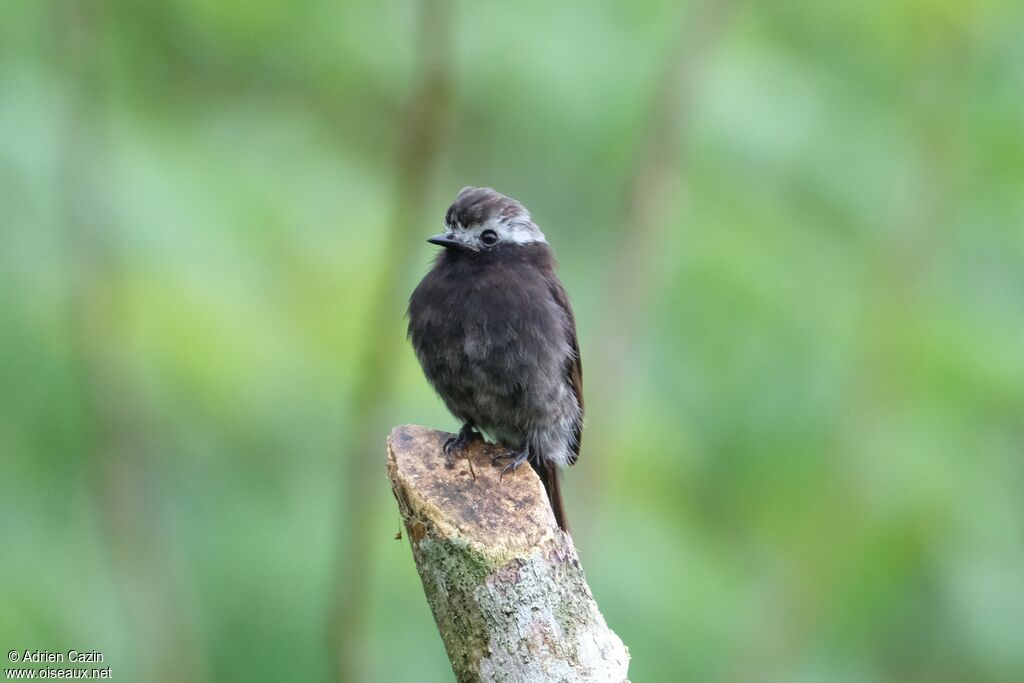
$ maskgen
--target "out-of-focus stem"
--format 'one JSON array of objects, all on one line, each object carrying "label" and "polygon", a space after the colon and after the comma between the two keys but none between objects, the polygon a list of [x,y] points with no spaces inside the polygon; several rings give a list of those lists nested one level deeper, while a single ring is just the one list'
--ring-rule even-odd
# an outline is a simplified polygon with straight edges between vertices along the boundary
[{"label": "out-of-focus stem", "polygon": [[122,307],[116,243],[104,211],[102,98],[103,72],[100,63],[104,5],[97,0],[78,0],[56,4],[55,21],[61,49],[58,62],[66,78],[67,104],[60,160],[59,196],[62,203],[67,285],[67,317],[72,349],[72,372],[77,382],[82,408],[82,449],[104,533],[117,592],[126,613],[125,630],[144,681],[182,682],[202,680],[195,647],[194,628],[186,612],[166,535],[162,531],[145,419],[128,373],[124,341],[129,332]]},{"label": "out-of-focus stem", "polygon": [[584,359],[586,367],[600,369],[588,377],[588,424],[607,430],[594,438],[584,439],[588,467],[583,468],[593,498],[603,497],[606,465],[611,454],[603,450],[615,441],[613,431],[620,422],[617,418],[629,393],[625,390],[635,371],[633,361],[654,300],[664,274],[659,255],[668,232],[678,227],[672,219],[673,198],[683,187],[681,176],[686,159],[685,132],[690,123],[698,96],[700,78],[715,50],[735,8],[733,2],[707,0],[684,12],[682,24],[666,58],[663,74],[653,97],[649,123],[646,129],[620,221],[622,232],[608,280],[609,285],[604,297],[606,313],[592,360]]},{"label": "out-of-focus stem", "polygon": [[427,204],[430,176],[438,158],[452,90],[451,50],[454,15],[452,0],[422,0],[419,5],[418,40],[419,71],[416,89],[406,111],[403,136],[400,141],[394,186],[394,215],[382,247],[383,258],[370,292],[369,316],[364,327],[362,351],[350,391],[353,402],[345,419],[352,428],[347,439],[347,464],[342,490],[342,528],[346,530],[337,558],[334,609],[331,628],[337,681],[367,681],[363,667],[365,656],[366,595],[369,576],[372,491],[381,491],[383,482],[377,457],[387,425],[382,414],[392,398],[397,357],[403,352],[404,331],[401,325],[407,292],[401,291],[402,274],[412,267],[423,246],[419,230]]}]

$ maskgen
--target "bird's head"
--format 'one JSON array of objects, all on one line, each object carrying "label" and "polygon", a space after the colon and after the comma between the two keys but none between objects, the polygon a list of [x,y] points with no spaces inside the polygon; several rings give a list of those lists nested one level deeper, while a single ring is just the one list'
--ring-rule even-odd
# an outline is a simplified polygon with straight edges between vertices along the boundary
[{"label": "bird's head", "polygon": [[427,241],[447,248],[480,252],[498,248],[504,245],[523,245],[535,243],[547,243],[543,233],[531,219],[530,214],[522,204],[489,188],[465,187],[459,193],[447,212],[445,219],[445,232],[431,237]]}]

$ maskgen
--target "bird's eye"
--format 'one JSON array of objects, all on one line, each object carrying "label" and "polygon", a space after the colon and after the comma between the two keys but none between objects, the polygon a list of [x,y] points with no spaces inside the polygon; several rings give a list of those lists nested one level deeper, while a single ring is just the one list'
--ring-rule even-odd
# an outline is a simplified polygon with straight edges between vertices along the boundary
[{"label": "bird's eye", "polygon": [[493,229],[488,229],[481,232],[480,239],[483,244],[487,246],[491,246],[497,243],[498,239],[498,235]]}]

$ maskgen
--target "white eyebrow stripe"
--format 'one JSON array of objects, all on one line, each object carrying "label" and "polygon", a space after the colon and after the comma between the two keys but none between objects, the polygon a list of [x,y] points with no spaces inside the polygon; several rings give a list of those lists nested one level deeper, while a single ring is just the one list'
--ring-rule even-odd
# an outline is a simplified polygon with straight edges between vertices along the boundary
[{"label": "white eyebrow stripe", "polygon": [[546,243],[545,237],[538,227],[532,223],[527,221],[517,220],[509,223],[498,220],[491,220],[486,223],[486,228],[494,229],[502,240],[518,244],[525,244],[542,242]]}]

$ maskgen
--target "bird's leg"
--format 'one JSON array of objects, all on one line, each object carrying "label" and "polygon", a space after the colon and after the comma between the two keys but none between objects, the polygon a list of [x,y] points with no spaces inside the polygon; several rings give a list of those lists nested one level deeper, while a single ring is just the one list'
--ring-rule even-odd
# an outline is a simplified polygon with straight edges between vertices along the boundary
[{"label": "bird's leg", "polygon": [[[460,429],[458,433],[448,438],[445,443],[443,449],[447,463],[447,467],[453,467],[453,456],[462,456],[473,439],[477,436],[474,425],[470,422],[466,422]],[[472,471],[472,465],[470,461],[470,468]]]},{"label": "bird's leg", "polygon": [[519,450],[512,450],[495,456],[492,460],[492,465],[498,465],[501,461],[508,460],[508,464],[503,467],[501,476],[516,469],[528,460],[529,456],[529,446],[525,446]]}]

